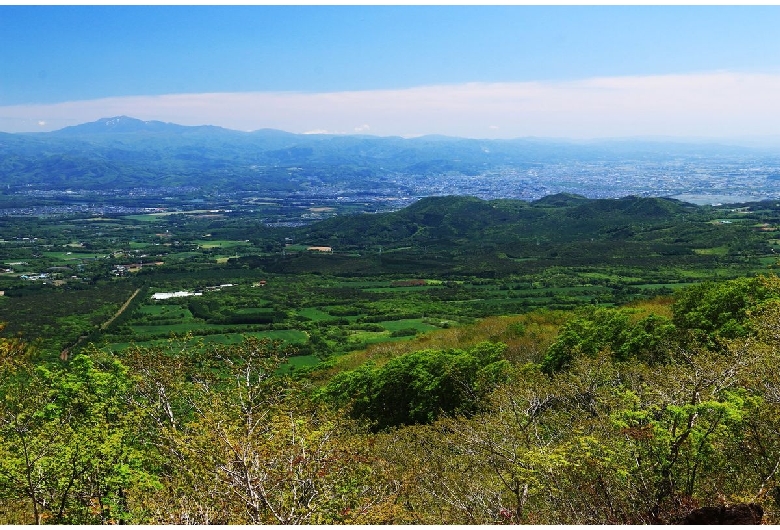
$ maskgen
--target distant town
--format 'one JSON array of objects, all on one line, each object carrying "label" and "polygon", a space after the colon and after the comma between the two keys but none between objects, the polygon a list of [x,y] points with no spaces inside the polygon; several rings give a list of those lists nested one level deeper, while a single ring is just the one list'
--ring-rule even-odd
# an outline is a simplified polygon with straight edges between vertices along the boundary
[{"label": "distant town", "polygon": [[264,220],[268,226],[300,226],[344,212],[345,206],[361,213],[375,213],[398,210],[425,196],[467,195],[485,199],[511,198],[530,201],[558,193],[572,193],[591,198],[616,198],[628,196],[668,197],[700,205],[713,205],[779,199],[780,195],[780,161],[729,158],[725,160],[685,158],[675,162],[579,162],[538,164],[531,168],[504,167],[470,175],[454,172],[442,173],[396,174],[383,179],[383,185],[369,190],[348,185],[323,182],[303,190],[215,191],[193,187],[90,190],[76,189],[57,190],[28,187],[5,190],[7,200],[17,196],[20,205],[0,208],[0,216],[52,217],[89,214],[100,216],[143,214],[168,214],[203,209],[205,214],[228,214],[235,210],[245,213],[261,209],[258,205],[277,204],[282,210]]}]

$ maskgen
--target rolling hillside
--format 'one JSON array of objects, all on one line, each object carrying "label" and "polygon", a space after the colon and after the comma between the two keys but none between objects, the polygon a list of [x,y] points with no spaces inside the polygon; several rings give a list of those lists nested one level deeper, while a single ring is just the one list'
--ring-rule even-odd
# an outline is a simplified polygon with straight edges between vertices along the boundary
[{"label": "rolling hillside", "polygon": [[685,216],[695,216],[700,210],[695,206],[670,199],[628,197],[621,199],[589,199],[574,197],[552,196],[530,203],[517,200],[501,200],[487,201],[472,197],[450,196],[424,198],[404,209],[393,213],[336,217],[299,230],[299,237],[324,244],[361,247],[370,244],[407,246],[421,243],[449,245],[456,243],[495,244],[517,241],[539,240],[563,242],[585,239],[630,239],[630,234],[655,230],[678,221]]}]

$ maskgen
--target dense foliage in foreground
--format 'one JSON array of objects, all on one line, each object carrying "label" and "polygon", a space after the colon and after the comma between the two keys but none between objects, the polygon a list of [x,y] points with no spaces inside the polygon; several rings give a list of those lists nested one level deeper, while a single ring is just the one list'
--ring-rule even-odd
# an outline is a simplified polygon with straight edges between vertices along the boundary
[{"label": "dense foliage in foreground", "polygon": [[776,522],[780,496],[780,372],[780,278],[760,277],[697,286],[681,291],[674,300],[616,308],[587,308],[573,312],[540,312],[489,320],[467,328],[443,330],[402,345],[410,350],[390,355],[378,344],[373,365],[347,367],[335,375],[293,379],[278,370],[288,352],[278,344],[250,339],[239,345],[200,344],[186,339],[160,347],[135,347],[116,355],[93,349],[62,363],[41,362],[34,350],[18,340],[3,339],[0,350],[0,494],[2,523],[536,523],[673,523],[695,507],[740,502],[761,503],[769,522]]}]

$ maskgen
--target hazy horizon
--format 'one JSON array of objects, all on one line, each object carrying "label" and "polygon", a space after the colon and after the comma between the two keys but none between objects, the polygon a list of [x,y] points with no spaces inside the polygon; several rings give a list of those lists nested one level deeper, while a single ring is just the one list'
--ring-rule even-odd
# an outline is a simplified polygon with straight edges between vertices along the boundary
[{"label": "hazy horizon", "polygon": [[142,120],[134,116],[122,115],[104,116],[94,120],[67,125],[49,130],[44,130],[40,127],[30,131],[20,131],[14,132],[0,131],[6,134],[36,134],[55,133],[73,127],[98,123],[104,120],[110,120],[122,118],[147,122],[154,122],[177,126],[194,127],[215,127],[229,131],[250,134],[263,131],[276,131],[283,133],[305,136],[351,136],[377,138],[399,138],[410,139],[432,137],[472,140],[498,141],[533,141],[585,145],[617,142],[689,144],[693,145],[700,144],[727,145],[736,147],[759,148],[771,148],[780,147],[780,135],[731,137],[681,136],[655,135],[620,136],[593,138],[577,138],[529,135],[506,138],[468,137],[433,133],[417,135],[384,135],[368,132],[339,132],[317,131],[298,133],[283,129],[266,127],[253,130],[244,130],[221,126],[211,123],[201,123],[185,124],[169,121],[152,119],[148,120]]},{"label": "hazy horizon", "polygon": [[780,57],[774,52],[780,48],[780,7],[772,6],[220,6],[1,6],[0,16],[0,132],[50,131],[117,115],[188,125],[214,125],[244,131],[272,128],[295,133],[363,134],[408,137],[432,135],[487,139],[540,138],[571,140],[662,137],[683,140],[774,142],[780,137]]}]

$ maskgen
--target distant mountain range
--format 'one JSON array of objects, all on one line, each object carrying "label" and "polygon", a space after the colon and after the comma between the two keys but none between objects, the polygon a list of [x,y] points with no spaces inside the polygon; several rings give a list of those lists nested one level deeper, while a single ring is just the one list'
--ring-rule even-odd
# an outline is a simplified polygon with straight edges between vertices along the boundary
[{"label": "distant mountain range", "polygon": [[238,190],[303,190],[325,185],[372,190],[393,175],[425,175],[447,173],[473,175],[503,167],[530,168],[540,164],[580,161],[671,159],[681,156],[708,156],[741,155],[754,152],[747,148],[708,144],[619,141],[580,143],[532,139],[502,140],[479,140],[433,136],[410,138],[351,135],[302,135],[267,129],[250,132],[241,132],[214,126],[187,126],[118,116],[46,133],[0,134],[0,182],[9,188],[25,186],[53,189],[103,189],[184,186]]}]

